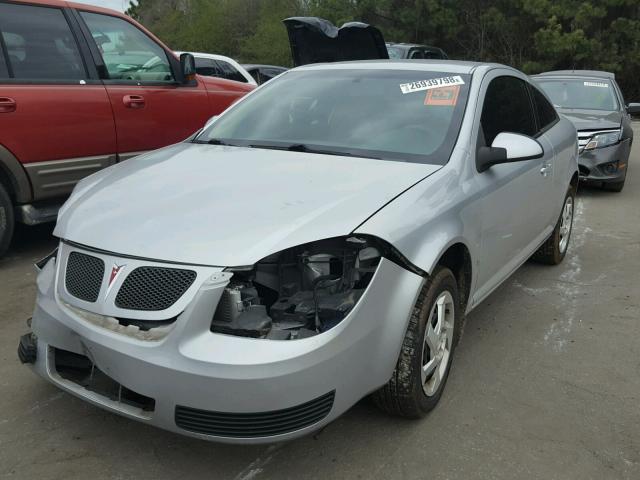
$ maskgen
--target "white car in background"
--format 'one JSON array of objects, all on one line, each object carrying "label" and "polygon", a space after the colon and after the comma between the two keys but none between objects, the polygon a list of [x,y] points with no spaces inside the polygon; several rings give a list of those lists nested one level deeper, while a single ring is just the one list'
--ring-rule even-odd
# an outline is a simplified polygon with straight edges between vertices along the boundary
[{"label": "white car in background", "polygon": [[199,75],[223,78],[257,86],[255,79],[237,62],[231,58],[226,56],[214,54],[194,52],[187,52],[175,51],[178,56],[182,53],[191,53],[195,58],[196,71]]}]

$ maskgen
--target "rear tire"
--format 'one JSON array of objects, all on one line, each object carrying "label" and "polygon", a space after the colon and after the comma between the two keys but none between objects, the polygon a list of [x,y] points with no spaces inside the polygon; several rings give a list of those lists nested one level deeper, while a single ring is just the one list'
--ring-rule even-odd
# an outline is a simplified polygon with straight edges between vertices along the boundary
[{"label": "rear tire", "polygon": [[1,258],[8,249],[12,239],[14,231],[14,217],[13,206],[9,195],[3,185],[0,183],[0,256]]},{"label": "rear tire", "polygon": [[442,395],[449,373],[455,347],[459,339],[463,320],[463,308],[460,303],[456,279],[449,269],[437,267],[433,274],[421,290],[413,310],[393,375],[387,384],[372,395],[375,405],[390,414],[409,418],[421,418],[434,408]]},{"label": "rear tire", "polygon": [[605,190],[613,192],[620,192],[623,190],[625,183],[626,178],[625,180],[624,180],[620,182],[607,182],[603,184],[602,188]]},{"label": "rear tire", "polygon": [[551,235],[533,255],[532,259],[537,262],[550,265],[557,265],[561,263],[565,256],[568,249],[572,229],[575,206],[575,187],[571,186],[566,194],[561,213],[554,230]]}]

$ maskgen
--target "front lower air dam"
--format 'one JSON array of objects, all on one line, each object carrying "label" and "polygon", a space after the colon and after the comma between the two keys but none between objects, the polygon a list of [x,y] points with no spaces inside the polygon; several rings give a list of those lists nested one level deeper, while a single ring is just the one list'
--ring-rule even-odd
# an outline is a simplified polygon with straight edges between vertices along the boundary
[{"label": "front lower air dam", "polygon": [[[424,279],[384,257],[376,259],[374,250],[365,250],[357,258],[359,273],[351,269],[355,259],[346,254],[346,265],[334,260],[345,246],[340,240],[319,245],[322,251],[309,250],[301,259],[308,270],[300,285],[318,286],[320,277],[328,278],[327,283],[318,287],[316,300],[321,307],[317,332],[313,313],[309,317],[314,331],[287,337],[278,330],[277,339],[240,336],[236,324],[232,325],[233,334],[211,331],[214,313],[236,272],[227,272],[211,267],[169,266],[196,270],[198,276],[177,304],[180,311],[161,337],[129,334],[127,328],[113,327],[67,306],[66,301],[80,303],[71,297],[60,298],[67,259],[73,251],[100,257],[106,265],[126,263],[110,255],[83,250],[79,247],[62,245],[57,260],[46,264],[38,277],[38,293],[32,326],[38,340],[34,371],[58,387],[100,408],[170,431],[202,439],[230,443],[269,443],[303,436],[328,424],[365,396],[387,382],[393,372],[413,305]],[[288,285],[288,274],[284,273],[286,299],[300,298],[299,311],[281,309],[275,322],[284,331],[287,323],[308,314],[305,294],[297,297]],[[353,279],[356,288],[367,283],[356,303],[351,302],[350,282],[342,291],[336,276]],[[90,308],[103,311],[95,315],[111,315],[107,302]],[[261,282],[252,287],[268,296],[269,292]],[[244,285],[245,300],[256,291]],[[163,317],[158,313],[138,311],[139,315]],[[91,371],[100,381],[100,386],[90,381]],[[343,303],[350,309],[344,316],[340,315]],[[109,298],[116,298],[117,285]],[[254,324],[248,332],[254,335]]]}]

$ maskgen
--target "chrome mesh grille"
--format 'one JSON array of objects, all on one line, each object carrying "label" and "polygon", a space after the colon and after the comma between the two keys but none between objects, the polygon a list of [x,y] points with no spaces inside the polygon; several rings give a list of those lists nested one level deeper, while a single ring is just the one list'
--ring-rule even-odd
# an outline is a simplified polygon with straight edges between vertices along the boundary
[{"label": "chrome mesh grille", "polygon": [[186,291],[193,283],[196,277],[195,271],[181,269],[158,267],[138,267],[127,276],[119,290],[114,303],[118,308],[132,310],[155,311],[165,310],[173,305]]},{"label": "chrome mesh grille", "polygon": [[175,419],[176,425],[185,430],[202,434],[224,437],[247,438],[267,437],[295,431],[313,425],[327,416],[331,410],[335,396],[335,392],[331,392],[306,403],[286,409],[259,413],[231,413],[203,410],[182,406],[176,406],[175,413]]},{"label": "chrome mesh grille", "polygon": [[98,298],[104,276],[105,266],[104,261],[96,257],[77,252],[71,252],[68,258],[67,263],[65,277],[65,282],[66,290],[73,296],[84,301],[94,303]]}]

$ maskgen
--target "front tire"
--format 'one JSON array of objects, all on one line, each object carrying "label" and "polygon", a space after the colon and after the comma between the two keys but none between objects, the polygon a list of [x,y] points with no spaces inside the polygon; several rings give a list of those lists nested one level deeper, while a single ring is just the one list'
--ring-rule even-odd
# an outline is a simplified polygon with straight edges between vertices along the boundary
[{"label": "front tire", "polygon": [[8,249],[12,239],[14,230],[14,217],[13,206],[9,195],[3,185],[0,183],[0,256],[1,258]]},{"label": "front tire", "polygon": [[571,186],[567,192],[561,213],[554,230],[551,235],[532,257],[534,261],[550,265],[557,265],[561,263],[565,256],[568,248],[573,222],[575,207],[575,198],[576,194],[575,187]]},{"label": "front tire", "polygon": [[387,384],[373,394],[373,400],[379,408],[391,414],[411,418],[421,418],[435,407],[443,392],[449,373],[455,347],[459,339],[463,318],[463,311],[460,301],[456,279],[449,269],[438,267],[423,287],[419,295],[413,310],[393,375]]}]

